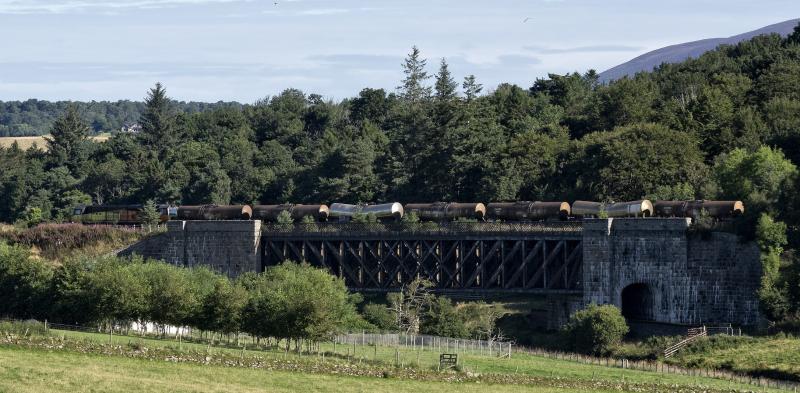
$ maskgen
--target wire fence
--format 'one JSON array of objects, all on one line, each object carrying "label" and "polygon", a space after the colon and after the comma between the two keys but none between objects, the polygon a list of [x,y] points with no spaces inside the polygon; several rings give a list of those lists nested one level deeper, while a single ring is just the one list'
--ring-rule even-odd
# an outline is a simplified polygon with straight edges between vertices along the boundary
[{"label": "wire fence", "polygon": [[[355,346],[363,347],[368,346],[394,348],[397,352],[400,348],[416,354],[418,364],[420,352],[443,353],[452,353],[496,357],[498,362],[520,355],[532,356],[584,364],[639,371],[695,377],[713,378],[761,388],[770,388],[795,392],[800,391],[800,382],[761,377],[724,370],[709,368],[686,368],[656,360],[633,360],[622,358],[599,357],[520,346],[512,342],[500,341],[460,339],[436,336],[395,333],[370,333],[363,332],[336,335],[331,339],[335,353],[337,344],[346,347],[352,347],[352,353],[348,351],[347,359],[364,359],[355,356]],[[92,333],[100,333],[116,336],[140,337],[148,332],[135,331],[130,325],[113,325],[85,326],[0,318],[0,322],[22,322],[43,325],[45,332],[50,329]],[[199,337],[190,329],[185,336],[157,335],[147,335],[147,338],[174,341],[184,338]],[[257,347],[246,346],[252,350]]]},{"label": "wire fence", "polygon": [[427,351],[455,353],[466,353],[489,356],[510,357],[514,343],[501,341],[485,340],[461,339],[427,335],[421,335],[397,333],[387,333],[379,334],[362,332],[338,335],[334,337],[334,342],[338,344],[361,345],[372,345],[392,347],[400,347],[415,351]]},{"label": "wire fence", "polygon": [[112,228],[130,231],[135,232],[148,233],[167,232],[167,226],[166,222],[161,224],[129,224],[125,225],[117,224],[83,224],[88,227],[108,228]]},{"label": "wire fence", "polygon": [[621,358],[599,357],[588,356],[574,353],[558,352],[517,346],[514,353],[536,356],[591,365],[598,365],[617,368],[694,377],[703,377],[719,379],[746,385],[750,385],[765,388],[771,388],[797,392],[800,388],[800,382],[767,378],[711,368],[685,368],[658,361],[646,360],[637,361]]},{"label": "wire fence", "polygon": [[[520,346],[512,342],[459,339],[435,336],[388,333],[378,334],[361,332],[339,335],[334,338],[336,343],[351,345],[371,345],[402,348],[418,351],[430,351],[445,353],[469,354],[510,358],[518,354],[599,366],[685,376],[714,378],[764,388],[773,388],[796,392],[800,389],[800,382],[774,379],[710,368],[686,368],[655,360],[632,360],[623,358],[599,357]],[[742,333],[729,327],[713,327],[725,334],[733,335]]]}]

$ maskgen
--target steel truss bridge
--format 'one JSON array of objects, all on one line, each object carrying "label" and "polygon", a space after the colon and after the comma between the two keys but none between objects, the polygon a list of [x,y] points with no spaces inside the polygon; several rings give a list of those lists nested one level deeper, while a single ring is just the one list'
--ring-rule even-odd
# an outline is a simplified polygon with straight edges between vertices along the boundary
[{"label": "steel truss bridge", "polygon": [[454,222],[445,224],[427,223],[374,223],[370,224],[342,223],[275,225],[264,226],[262,230],[262,269],[289,260],[306,262],[314,266],[323,267],[342,278],[350,289],[362,291],[387,291],[396,290],[418,277],[430,280],[438,291],[474,291],[548,293],[580,293],[582,286],[582,225],[578,222],[511,223],[466,223]]}]

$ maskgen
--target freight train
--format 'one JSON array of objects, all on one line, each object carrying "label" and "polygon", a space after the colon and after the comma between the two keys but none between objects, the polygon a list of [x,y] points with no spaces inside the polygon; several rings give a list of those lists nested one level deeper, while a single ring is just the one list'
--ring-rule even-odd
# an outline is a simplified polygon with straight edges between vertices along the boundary
[{"label": "freight train", "polygon": [[[167,205],[159,205],[162,223],[172,218],[179,220],[259,220],[275,223],[284,211],[294,222],[307,221],[322,222],[331,221],[346,222],[360,216],[372,216],[381,221],[398,221],[407,215],[412,215],[420,220],[437,222],[463,220],[496,222],[507,221],[518,222],[579,220],[585,218],[608,217],[686,217],[696,219],[703,215],[718,219],[732,219],[744,213],[744,204],[740,201],[712,201],[702,200],[680,201],[659,201],[640,200],[628,202],[606,203],[589,201],[559,202],[525,201],[488,203],[450,203],[446,202],[401,204],[396,202],[392,203],[361,205],[334,203],[329,206],[324,204],[238,205],[212,205],[172,207]],[[99,205],[77,207],[72,222],[130,225],[141,224],[142,205],[129,205],[121,206]]]}]

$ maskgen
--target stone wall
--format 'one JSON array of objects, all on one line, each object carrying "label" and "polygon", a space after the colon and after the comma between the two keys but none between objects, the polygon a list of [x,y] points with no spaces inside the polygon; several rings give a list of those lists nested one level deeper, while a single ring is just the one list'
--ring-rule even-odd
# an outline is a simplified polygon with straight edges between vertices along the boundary
[{"label": "stone wall", "polygon": [[757,292],[760,278],[760,264],[758,247],[752,243],[741,243],[735,235],[724,233],[692,234],[688,231],[690,223],[689,219],[598,219],[584,222],[583,248],[584,303],[613,304],[630,313],[633,309],[638,318],[676,324],[701,324],[730,323],[742,325],[752,325],[758,323]]},{"label": "stone wall", "polygon": [[261,221],[230,220],[232,221],[169,221],[167,225],[168,229],[166,233],[147,239],[119,253],[121,255],[137,254],[148,258],[159,259],[172,264],[187,267],[206,266],[218,272],[234,277],[246,272],[259,272],[261,268],[261,252],[260,248],[261,232]]}]

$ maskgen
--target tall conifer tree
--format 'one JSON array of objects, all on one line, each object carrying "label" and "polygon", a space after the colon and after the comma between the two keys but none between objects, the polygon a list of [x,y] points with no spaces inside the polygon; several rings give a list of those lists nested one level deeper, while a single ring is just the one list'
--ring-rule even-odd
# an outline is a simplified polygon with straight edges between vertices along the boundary
[{"label": "tall conifer tree", "polygon": [[85,159],[85,144],[88,139],[89,129],[88,125],[83,121],[78,112],[76,106],[71,105],[67,107],[66,112],[54,122],[50,137],[46,138],[48,150],[53,166],[67,166],[75,177],[79,177],[79,172]]},{"label": "tall conifer tree", "polygon": [[427,60],[420,57],[420,51],[416,46],[412,46],[412,51],[405,60],[403,64],[403,68],[405,76],[401,86],[398,87],[403,98],[411,102],[418,102],[429,98],[431,94],[431,87],[424,84],[430,77],[425,70]]},{"label": "tall conifer tree", "polygon": [[462,86],[465,97],[468,102],[473,100],[480,94],[483,89],[482,85],[478,83],[475,76],[471,74],[471,75],[465,77]]},{"label": "tall conifer tree", "polygon": [[168,148],[174,145],[177,139],[175,133],[174,114],[172,110],[170,98],[166,94],[166,90],[160,83],[156,83],[155,87],[148,92],[148,96],[145,100],[145,110],[140,119],[140,124],[142,127],[142,133],[141,137],[145,145],[153,149],[159,153],[159,157],[163,158],[163,152]]},{"label": "tall conifer tree", "polygon": [[456,87],[457,89],[457,84],[450,73],[448,65],[445,59],[441,58],[440,67],[436,76],[435,91],[435,96],[437,100],[444,101],[449,101],[453,99],[457,96]]}]

